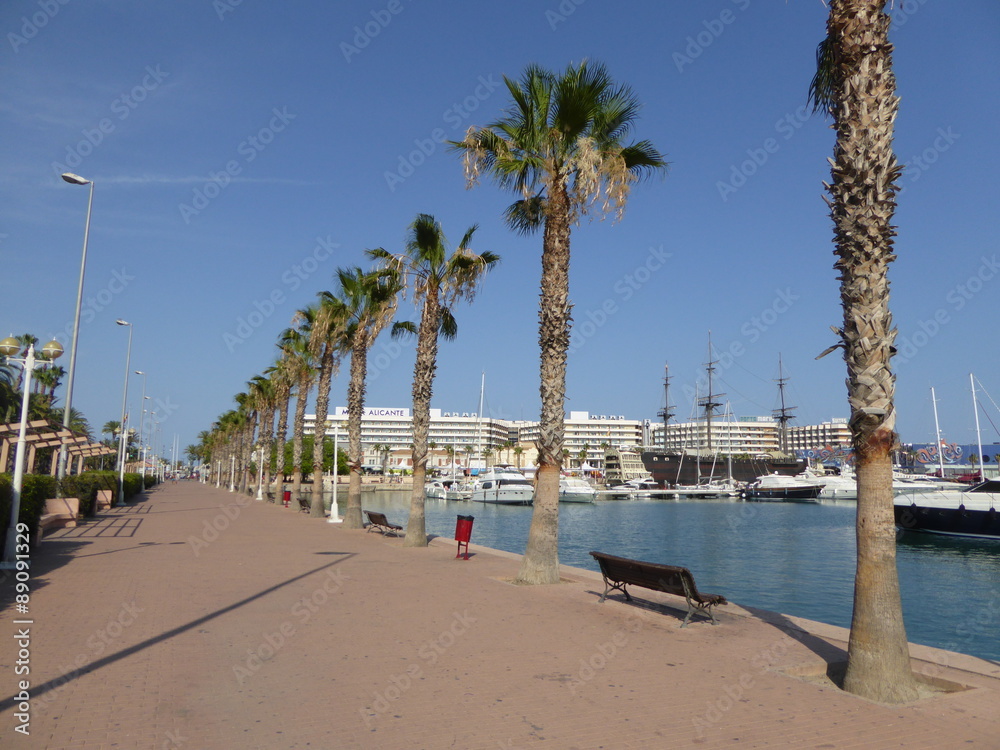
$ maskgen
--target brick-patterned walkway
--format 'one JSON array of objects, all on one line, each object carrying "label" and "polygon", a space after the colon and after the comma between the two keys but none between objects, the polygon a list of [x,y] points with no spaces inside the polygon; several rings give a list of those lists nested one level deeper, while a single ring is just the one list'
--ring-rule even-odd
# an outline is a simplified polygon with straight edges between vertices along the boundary
[{"label": "brick-patterned walkway", "polygon": [[[142,500],[46,538],[32,556],[30,612],[20,616],[14,609],[11,576],[3,582],[3,631],[0,636],[0,748],[183,748],[187,750],[325,748],[687,748],[1000,748],[1000,667],[995,663],[914,645],[920,671],[971,688],[902,707],[882,707],[789,675],[822,670],[826,659],[843,658],[844,630],[783,616],[724,606],[718,627],[699,620],[681,631],[676,599],[659,597],[674,609],[626,604],[619,595],[597,604],[604,583],[592,572],[565,567],[566,584],[526,588],[506,583],[517,571],[518,557],[474,547],[470,561],[454,560],[454,542],[440,539],[425,549],[403,549],[401,540],[352,530],[203,485],[184,482],[155,489]],[[30,618],[30,737],[17,733],[17,632],[22,618]]]}]

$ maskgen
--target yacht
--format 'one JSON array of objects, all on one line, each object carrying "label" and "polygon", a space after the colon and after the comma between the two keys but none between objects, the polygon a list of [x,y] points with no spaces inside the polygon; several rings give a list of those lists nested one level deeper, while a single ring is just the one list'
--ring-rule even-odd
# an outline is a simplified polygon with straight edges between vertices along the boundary
[{"label": "yacht", "polygon": [[762,501],[797,501],[816,502],[823,488],[818,482],[809,479],[775,473],[759,477],[753,482],[747,485],[741,494],[745,500]]},{"label": "yacht", "polygon": [[471,498],[472,502],[478,502],[513,505],[529,505],[533,504],[534,487],[530,481],[519,471],[515,467],[508,465],[496,465],[478,477],[473,488]]},{"label": "yacht", "polygon": [[594,503],[596,496],[596,491],[584,478],[561,476],[559,484],[559,502],[572,503]]},{"label": "yacht", "polygon": [[944,489],[928,491],[916,491],[897,495],[894,501],[894,514],[897,527],[905,531],[915,531],[946,535],[993,539],[1000,539],[1000,479],[991,479],[969,488]]}]

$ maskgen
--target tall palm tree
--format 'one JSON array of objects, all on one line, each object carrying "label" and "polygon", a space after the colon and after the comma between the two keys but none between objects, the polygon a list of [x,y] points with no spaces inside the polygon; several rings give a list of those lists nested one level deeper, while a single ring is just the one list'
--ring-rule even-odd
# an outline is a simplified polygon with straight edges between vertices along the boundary
[{"label": "tall palm tree", "polygon": [[857,568],[844,690],[881,703],[906,703],[917,697],[902,614],[896,559],[891,453],[896,446],[894,396],[895,378],[889,366],[896,334],[889,309],[888,266],[894,258],[892,223],[901,168],[894,155],[892,141],[898,105],[888,32],[891,18],[885,13],[886,0],[830,0],[826,38],[817,51],[818,70],[809,91],[815,106],[832,114],[836,133],[829,203],[833,220],[843,319],[839,343],[823,354],[842,347],[847,366],[851,429],[857,482]]},{"label": "tall palm tree", "polygon": [[409,228],[404,253],[392,254],[381,248],[369,251],[370,257],[399,272],[411,286],[414,302],[420,309],[420,323],[417,332],[416,357],[412,389],[413,405],[413,448],[412,452],[413,480],[408,524],[403,546],[427,547],[424,506],[424,487],[429,446],[430,406],[436,369],[439,336],[451,341],[457,334],[457,325],[452,310],[453,304],[462,299],[472,301],[482,277],[500,261],[499,256],[487,251],[477,254],[469,248],[476,226],[469,228],[452,254],[448,254],[443,229],[432,215],[419,214]]},{"label": "tall palm tree", "polygon": [[367,271],[357,267],[337,270],[338,292],[332,296],[339,309],[336,313],[344,323],[343,350],[350,353],[351,361],[348,391],[348,454],[349,480],[348,497],[343,524],[345,528],[362,528],[361,491],[363,448],[361,441],[361,424],[363,415],[367,368],[367,354],[380,332],[391,322],[397,308],[402,282],[398,273],[390,269]]},{"label": "tall palm tree", "polygon": [[[276,493],[279,497],[283,486],[285,462],[284,455],[287,436],[287,426],[290,401],[292,394],[292,381],[287,351],[282,348],[282,353],[276,363],[264,371],[275,382],[275,400],[277,412],[277,423],[275,427],[273,456],[274,454],[274,466],[273,471],[276,478]],[[269,450],[268,456],[273,455]]]},{"label": "tall palm tree", "polygon": [[323,488],[322,478],[324,450],[331,383],[339,365],[339,354],[342,350],[343,324],[338,315],[343,311],[329,292],[321,292],[313,316],[309,334],[308,347],[317,368],[317,385],[312,462],[313,491],[311,497],[310,516],[320,518],[324,517]]},{"label": "tall palm tree", "polygon": [[563,456],[565,383],[571,319],[569,292],[570,228],[581,216],[596,208],[602,215],[613,211],[621,217],[632,182],[666,168],[664,159],[648,140],[625,144],[641,106],[628,86],[615,83],[602,65],[583,62],[557,75],[533,64],[527,68],[519,81],[504,79],[513,102],[504,118],[484,128],[470,128],[463,142],[451,144],[465,156],[466,176],[472,186],[484,170],[501,186],[523,196],[506,210],[507,221],[512,228],[523,233],[543,228],[540,322],[540,377],[541,413],[536,497],[526,550],[517,579],[523,583],[558,583],[558,482]]},{"label": "tall palm tree", "polygon": [[292,476],[292,494],[294,504],[298,502],[301,495],[302,473],[302,460],[304,433],[305,412],[309,393],[315,380],[314,362],[308,347],[309,328],[315,312],[308,308],[296,313],[298,327],[288,328],[281,334],[281,345],[285,355],[285,364],[289,372],[289,376],[295,385],[297,395],[293,423]]}]

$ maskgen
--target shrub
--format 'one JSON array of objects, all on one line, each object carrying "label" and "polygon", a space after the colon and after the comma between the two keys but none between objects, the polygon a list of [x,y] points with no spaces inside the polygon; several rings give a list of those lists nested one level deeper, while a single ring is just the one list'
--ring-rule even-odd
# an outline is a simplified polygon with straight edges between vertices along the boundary
[{"label": "shrub", "polygon": [[[40,516],[44,513],[45,501],[56,496],[57,478],[46,475],[25,474],[23,477],[18,519],[19,523],[27,523],[32,539],[37,535]],[[9,524],[12,500],[12,477],[8,474],[2,474],[0,478],[0,527],[2,534],[0,538],[5,540]]]}]

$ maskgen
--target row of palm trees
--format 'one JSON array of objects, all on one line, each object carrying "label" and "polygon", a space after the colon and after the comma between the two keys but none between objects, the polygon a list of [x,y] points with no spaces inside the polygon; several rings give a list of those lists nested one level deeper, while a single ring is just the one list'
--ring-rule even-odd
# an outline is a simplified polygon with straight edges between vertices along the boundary
[{"label": "row of palm trees", "polygon": [[[844,320],[837,332],[845,356],[858,482],[858,567],[845,688],[874,700],[897,704],[917,695],[908,659],[895,564],[890,453],[894,446],[894,377],[889,366],[895,332],[888,309],[887,265],[892,261],[893,216],[900,168],[891,147],[897,105],[885,0],[830,0],[827,35],[817,54],[818,68],[810,93],[817,107],[832,117],[837,136],[829,188]],[[666,162],[649,141],[626,142],[640,107],[629,87],[613,81],[603,66],[584,61],[557,74],[531,64],[518,80],[504,79],[511,101],[500,119],[485,127],[471,127],[463,140],[449,145],[462,156],[470,188],[483,174],[518,197],[503,213],[510,229],[522,233],[543,232],[539,321],[541,414],[536,495],[527,545],[517,578],[522,583],[558,583],[558,480],[562,463],[566,365],[572,317],[568,283],[571,227],[586,213],[622,215],[631,187],[638,179],[665,171]],[[408,242],[407,254],[369,253],[383,262],[378,271],[340,271],[340,294],[330,296],[337,304],[333,366],[347,353],[352,357],[348,395],[351,484],[345,523],[360,528],[360,424],[367,349],[392,316],[405,277],[414,296],[423,303],[414,380],[414,491],[405,545],[425,545],[422,493],[427,441],[425,407],[430,401],[438,334],[448,334],[453,319],[444,315],[428,256],[421,256],[420,273]],[[322,347],[309,346],[311,328],[288,332],[287,351],[311,351],[322,378]],[[412,244],[425,252],[441,234],[433,221],[423,226],[420,216],[412,228]],[[288,369],[283,355],[276,366],[303,400],[314,375]],[[473,264],[478,275],[489,266],[481,254]],[[471,296],[476,285],[471,281],[464,294]]]},{"label": "row of palm trees", "polygon": [[[414,491],[405,545],[427,546],[423,509],[423,481],[426,471],[431,398],[439,337],[454,338],[458,329],[452,309],[457,301],[472,299],[483,276],[500,261],[493,252],[475,252],[470,248],[475,226],[469,229],[453,252],[448,253],[443,229],[432,215],[419,214],[409,228],[404,250],[396,254],[379,247],[366,253],[376,264],[368,271],[358,267],[337,269],[335,291],[320,291],[314,304],[296,313],[290,326],[278,336],[276,363],[249,381],[247,391],[236,396],[237,407],[220,416],[211,430],[199,434],[200,444],[188,447],[188,455],[230,472],[231,488],[247,491],[254,446],[264,458],[256,474],[259,487],[270,486],[272,474],[283,479],[285,445],[289,418],[292,424],[291,491],[297,499],[302,493],[306,404],[315,390],[315,418],[310,516],[324,516],[321,479],[331,384],[345,359],[349,359],[348,406],[348,495],[343,524],[348,528],[363,527],[360,496],[363,458],[361,431],[368,353],[381,332],[391,327],[392,336],[415,335],[417,339],[413,385],[414,440],[413,445]],[[420,324],[394,320],[400,300],[410,294],[420,312]],[[389,446],[376,446],[385,464]]]}]

